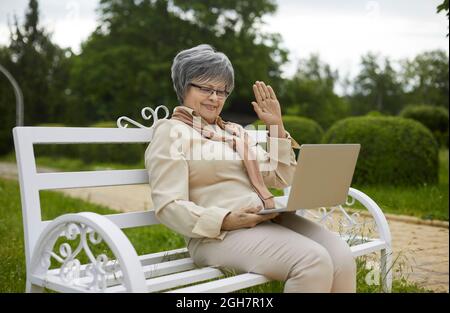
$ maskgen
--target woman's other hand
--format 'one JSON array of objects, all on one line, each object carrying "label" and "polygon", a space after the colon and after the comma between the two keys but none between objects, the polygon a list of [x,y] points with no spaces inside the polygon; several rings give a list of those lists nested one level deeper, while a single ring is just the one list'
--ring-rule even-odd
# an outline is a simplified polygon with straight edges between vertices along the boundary
[{"label": "woman's other hand", "polygon": [[251,228],[262,222],[278,217],[279,213],[274,213],[261,215],[255,214],[263,208],[261,207],[249,207],[247,208],[243,208],[233,211],[227,215],[224,219],[222,223],[222,230],[229,231],[238,229],[243,228]]},{"label": "woman's other hand", "polygon": [[271,86],[266,86],[264,82],[256,81],[253,86],[253,90],[255,95],[256,101],[257,102],[253,101],[252,104],[257,115],[260,120],[265,123],[269,130],[271,136],[283,138],[285,137],[284,124],[283,126],[280,104]]}]

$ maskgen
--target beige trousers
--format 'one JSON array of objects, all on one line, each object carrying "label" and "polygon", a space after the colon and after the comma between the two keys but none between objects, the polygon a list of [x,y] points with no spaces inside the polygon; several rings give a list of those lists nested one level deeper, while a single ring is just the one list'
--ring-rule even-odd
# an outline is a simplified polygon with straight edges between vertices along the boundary
[{"label": "beige trousers", "polygon": [[356,292],[356,265],[350,249],[346,242],[323,226],[293,213],[282,213],[276,220],[260,223],[255,227],[229,231],[223,241],[200,238],[194,238],[189,241],[188,250],[195,263],[200,266],[210,266],[225,269],[231,269],[239,273],[251,272],[261,274],[272,279],[285,282],[284,292]]}]

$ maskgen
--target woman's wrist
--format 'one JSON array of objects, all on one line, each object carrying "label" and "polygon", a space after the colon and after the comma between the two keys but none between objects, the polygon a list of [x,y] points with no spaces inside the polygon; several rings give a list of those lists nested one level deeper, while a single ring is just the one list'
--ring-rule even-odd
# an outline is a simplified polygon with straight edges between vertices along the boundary
[{"label": "woman's wrist", "polygon": [[284,126],[282,122],[277,123],[272,125],[268,125],[269,131],[269,136],[271,137],[286,138],[286,134]]}]

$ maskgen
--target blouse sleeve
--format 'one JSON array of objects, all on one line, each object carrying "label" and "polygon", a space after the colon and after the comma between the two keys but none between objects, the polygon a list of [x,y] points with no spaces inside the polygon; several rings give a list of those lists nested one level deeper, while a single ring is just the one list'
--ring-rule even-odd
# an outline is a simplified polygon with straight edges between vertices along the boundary
[{"label": "blouse sleeve", "polygon": [[224,233],[221,229],[222,222],[224,218],[231,210],[215,206],[205,207],[200,206],[189,200],[189,171],[188,166],[183,149],[182,140],[178,137],[180,125],[173,121],[167,120],[163,120],[155,124],[154,136],[145,153],[145,166],[148,172],[152,199],[154,206],[155,214],[162,224],[179,233],[187,237],[196,238],[207,237],[212,238],[223,239]]},{"label": "blouse sleeve", "polygon": [[256,152],[262,176],[267,187],[276,188],[285,188],[291,185],[297,163],[295,154],[293,148],[299,149],[300,145],[292,138],[290,134],[286,130],[286,138],[271,137],[267,134],[267,151],[263,149],[260,145],[256,145]]}]

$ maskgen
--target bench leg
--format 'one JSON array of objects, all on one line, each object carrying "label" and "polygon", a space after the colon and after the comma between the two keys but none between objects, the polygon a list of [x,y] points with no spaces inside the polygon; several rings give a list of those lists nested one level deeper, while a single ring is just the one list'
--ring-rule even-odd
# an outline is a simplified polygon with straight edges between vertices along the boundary
[{"label": "bench leg", "polygon": [[392,289],[393,270],[392,265],[393,267],[392,260],[392,251],[389,249],[382,249],[381,251],[380,266],[381,276],[381,280],[382,288],[384,292],[390,293]]},{"label": "bench leg", "polygon": [[44,287],[32,284],[29,280],[27,280],[26,285],[26,293],[43,293],[44,291]]}]

